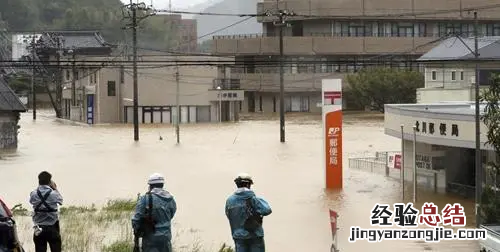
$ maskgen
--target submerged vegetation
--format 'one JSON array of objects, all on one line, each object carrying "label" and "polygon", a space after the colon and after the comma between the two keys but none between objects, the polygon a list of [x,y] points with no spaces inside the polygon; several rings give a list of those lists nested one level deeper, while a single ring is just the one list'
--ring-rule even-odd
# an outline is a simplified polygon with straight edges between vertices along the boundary
[{"label": "submerged vegetation", "polygon": [[[61,232],[63,244],[63,251],[86,252],[93,252],[97,251],[106,252],[114,252],[133,251],[134,242],[130,219],[136,206],[136,201],[127,199],[117,199],[109,201],[103,208],[98,208],[94,205],[88,206],[69,206],[60,208]],[[27,252],[34,247],[32,240],[32,233],[30,216],[31,212],[20,204],[12,208],[13,213],[16,217],[17,222],[21,224],[18,228],[20,239]],[[178,244],[179,232],[176,232],[172,241],[175,252],[207,252],[211,251],[224,252],[231,252],[235,251],[231,247],[224,243],[217,249],[206,249],[196,237],[187,245]]]}]

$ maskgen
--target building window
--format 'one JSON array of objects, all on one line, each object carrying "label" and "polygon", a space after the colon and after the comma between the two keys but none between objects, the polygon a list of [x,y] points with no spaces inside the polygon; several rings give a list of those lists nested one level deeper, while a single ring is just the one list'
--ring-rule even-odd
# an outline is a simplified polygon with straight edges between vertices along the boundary
[{"label": "building window", "polygon": [[486,24],[486,35],[489,36],[500,36],[500,24]]},{"label": "building window", "polygon": [[75,80],[79,80],[79,74],[78,70],[75,70],[74,74],[76,75],[74,76]]},{"label": "building window", "polygon": [[427,27],[425,23],[419,23],[418,26],[418,36],[421,37],[427,37]]},{"label": "building window", "polygon": [[462,70],[460,73],[460,80],[463,81],[464,79],[464,73]]},{"label": "building window", "polygon": [[414,33],[414,25],[411,23],[392,23],[391,28],[391,36],[398,37],[413,37]]},{"label": "building window", "polygon": [[451,74],[451,79],[452,81],[456,81],[456,71],[452,71]]},{"label": "building window", "polygon": [[461,35],[462,29],[462,24],[458,23],[440,23],[439,26],[439,36],[453,35],[454,34]]},{"label": "building window", "polygon": [[436,79],[437,81],[437,72],[436,71],[432,71],[431,73],[432,77],[431,75],[431,80],[435,81]]},{"label": "building window", "polygon": [[115,81],[108,81],[107,86],[107,95],[110,96],[116,96],[116,86]]},{"label": "building window", "polygon": [[66,70],[66,80],[70,80],[70,70]]},{"label": "building window", "polygon": [[94,74],[93,78],[94,76],[94,83],[97,83],[97,79],[98,71],[95,71]]}]

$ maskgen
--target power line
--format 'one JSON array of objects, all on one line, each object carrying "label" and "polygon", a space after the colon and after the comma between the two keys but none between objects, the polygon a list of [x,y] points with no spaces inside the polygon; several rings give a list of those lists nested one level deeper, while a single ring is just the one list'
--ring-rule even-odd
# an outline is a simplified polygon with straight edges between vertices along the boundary
[{"label": "power line", "polygon": [[[399,13],[389,14],[376,14],[372,15],[368,14],[360,15],[348,15],[344,16],[338,15],[333,16],[327,15],[318,15],[302,14],[297,11],[301,10],[294,10],[297,17],[314,18],[345,18],[349,19],[364,18],[378,18],[401,17],[407,16],[409,17],[427,15],[440,14],[444,14],[458,12],[469,12],[474,11],[491,9],[500,7],[500,4],[489,4],[491,5],[486,5],[456,8],[457,9],[446,9],[427,11]],[[166,10],[160,9],[156,9],[155,12],[164,13],[197,15],[220,16],[252,17],[262,17],[269,16],[270,11],[266,11],[262,13],[242,13],[238,14],[228,13],[202,12],[176,11]],[[339,10],[345,10],[349,8],[337,8],[306,9],[304,10],[313,10],[317,11],[332,10],[338,9]],[[387,11],[387,9],[380,9],[372,8],[371,10]],[[358,10],[360,8],[350,8]]]}]

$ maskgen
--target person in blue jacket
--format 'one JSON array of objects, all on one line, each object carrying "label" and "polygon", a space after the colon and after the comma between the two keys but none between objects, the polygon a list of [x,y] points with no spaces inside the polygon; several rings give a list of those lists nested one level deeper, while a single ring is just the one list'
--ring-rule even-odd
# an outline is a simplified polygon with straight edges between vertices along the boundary
[{"label": "person in blue jacket", "polygon": [[141,196],[138,201],[135,212],[132,218],[132,226],[135,234],[137,234],[142,221],[148,217],[146,211],[149,211],[149,193],[151,193],[152,203],[152,217],[154,225],[154,232],[146,233],[142,238],[142,252],[172,252],[171,237],[172,239],[171,226],[171,222],[176,212],[177,208],[174,198],[169,192],[163,189],[165,181],[164,177],[160,173],[155,173],[150,176],[148,182],[150,191],[145,195]]},{"label": "person in blue jacket", "polygon": [[265,252],[264,233],[261,222],[253,228],[249,228],[245,224],[250,216],[254,215],[260,218],[270,215],[272,211],[268,203],[264,199],[257,197],[251,189],[253,182],[252,177],[245,173],[240,173],[234,181],[238,189],[226,200],[225,213],[229,221],[232,235],[235,245],[236,252]]}]

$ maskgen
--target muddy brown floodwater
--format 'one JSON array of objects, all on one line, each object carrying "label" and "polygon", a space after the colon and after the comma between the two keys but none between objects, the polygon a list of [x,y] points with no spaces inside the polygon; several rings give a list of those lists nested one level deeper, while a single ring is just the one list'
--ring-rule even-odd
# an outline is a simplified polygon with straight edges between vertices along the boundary
[{"label": "muddy brown floodwater", "polygon": [[[57,122],[48,112],[42,112],[34,123],[30,114],[22,114],[18,154],[5,157],[0,162],[0,184],[2,197],[11,205],[18,203],[27,204],[27,196],[36,185],[36,176],[42,170],[50,170],[65,199],[65,204],[75,205],[102,204],[112,198],[133,198],[137,193],[146,191],[146,179],[152,172],[160,172],[166,175],[166,187],[177,198],[178,212],[175,218],[178,223],[174,228],[190,228],[198,230],[200,238],[207,243],[231,242],[228,223],[224,214],[225,198],[234,191],[233,179],[237,173],[245,171],[254,176],[256,193],[266,198],[272,206],[273,214],[265,219],[266,244],[270,252],[296,251],[328,251],[331,243],[328,208],[333,208],[339,212],[339,246],[341,251],[446,251],[478,251],[477,241],[452,241],[430,244],[413,241],[385,241],[380,243],[348,242],[350,226],[369,227],[370,210],[375,203],[399,203],[400,187],[398,182],[380,175],[347,169],[348,157],[362,156],[376,151],[399,150],[400,140],[384,135],[382,119],[361,119],[355,116],[345,118],[344,128],[345,186],[342,192],[325,192],[323,178],[321,121],[296,118],[287,122],[287,141],[284,145],[279,142],[279,121],[248,121],[235,124],[181,125],[181,145],[176,147],[173,127],[159,126],[140,127],[140,143],[133,143],[132,129],[129,125],[88,127],[67,125]],[[423,192],[421,200],[437,202],[440,206],[455,202],[459,199]],[[472,224],[473,219],[471,202],[461,201],[466,206],[468,224]],[[159,140],[160,134],[164,140]]]}]

